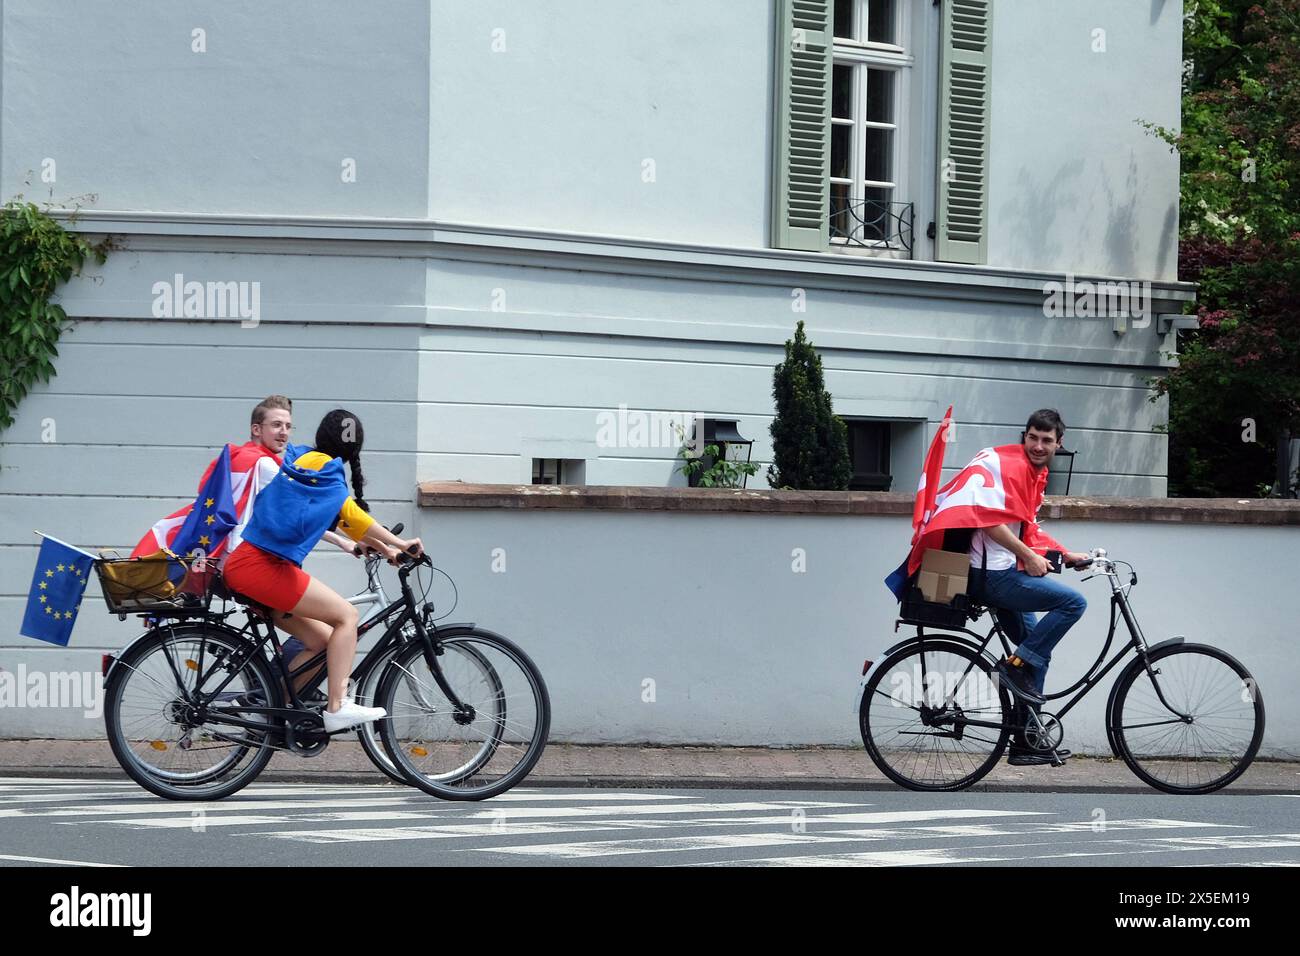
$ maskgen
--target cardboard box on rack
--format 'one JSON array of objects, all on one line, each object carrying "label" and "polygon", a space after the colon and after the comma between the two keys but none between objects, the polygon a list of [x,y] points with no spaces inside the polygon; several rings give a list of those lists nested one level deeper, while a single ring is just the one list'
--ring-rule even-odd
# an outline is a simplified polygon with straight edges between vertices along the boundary
[{"label": "cardboard box on rack", "polygon": [[970,565],[967,554],[933,549],[925,551],[917,584],[926,600],[941,603],[949,603],[958,595],[966,593]]}]

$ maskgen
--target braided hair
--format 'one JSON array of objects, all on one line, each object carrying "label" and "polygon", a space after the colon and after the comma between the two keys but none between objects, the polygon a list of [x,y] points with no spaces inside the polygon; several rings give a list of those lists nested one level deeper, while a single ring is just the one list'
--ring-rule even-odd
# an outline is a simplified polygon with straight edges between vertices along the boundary
[{"label": "braided hair", "polygon": [[362,496],[365,481],[363,476],[360,455],[364,439],[364,433],[360,419],[354,414],[344,409],[335,409],[326,414],[319,424],[315,438],[315,449],[333,458],[340,458],[349,464],[351,476],[352,496],[359,507],[368,512],[370,508]]}]

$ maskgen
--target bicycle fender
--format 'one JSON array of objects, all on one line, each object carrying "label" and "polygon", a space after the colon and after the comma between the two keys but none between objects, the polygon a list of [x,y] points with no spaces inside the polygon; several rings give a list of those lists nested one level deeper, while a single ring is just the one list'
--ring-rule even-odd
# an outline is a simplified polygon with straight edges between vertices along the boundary
[{"label": "bicycle fender", "polygon": [[[878,666],[879,662],[895,652],[908,645],[919,643],[923,640],[927,642],[946,641],[963,645],[973,650],[979,650],[980,644],[969,637],[946,631],[936,631],[922,638],[914,635],[899,642],[886,649],[873,663],[868,675]],[[996,664],[997,658],[986,650],[982,652],[984,657]]]},{"label": "bicycle fender", "polygon": [[[1139,655],[1129,662],[1117,676],[1113,682],[1108,697],[1105,712],[1105,719],[1107,736],[1113,753],[1118,754],[1111,728],[1113,723],[1110,717],[1113,713],[1118,688],[1123,684],[1129,672],[1135,669],[1141,669],[1146,666],[1143,657]],[[1148,653],[1152,653],[1168,646],[1185,643],[1186,639],[1182,636],[1176,636],[1150,646]]]},{"label": "bicycle fender", "polygon": [[[443,625],[436,625],[434,633],[441,635],[449,635],[475,630],[482,630],[473,622],[459,622]],[[484,631],[484,633],[491,633],[496,637],[502,636],[492,632]]]},{"label": "bicycle fender", "polygon": [[[856,689],[853,710],[854,715],[859,712],[867,684],[880,664],[895,652],[909,645],[920,643],[923,639],[914,635],[891,646],[877,656],[859,682]],[[941,631],[927,636],[923,640],[931,642],[946,641],[963,645],[973,650],[979,650],[980,645],[969,638],[951,633]],[[981,653],[989,661],[995,663],[997,659],[986,650]]]},{"label": "bicycle fender", "polygon": [[[125,656],[137,645],[154,634],[161,628],[155,627],[147,630],[129,642],[115,653],[104,655],[110,662],[103,672],[103,686],[107,685],[117,668],[121,658]],[[238,630],[225,625],[214,622],[208,622],[209,627],[222,629],[232,634],[239,634]],[[185,626],[185,624],[178,624],[173,626]],[[197,622],[185,622],[191,624]]]}]

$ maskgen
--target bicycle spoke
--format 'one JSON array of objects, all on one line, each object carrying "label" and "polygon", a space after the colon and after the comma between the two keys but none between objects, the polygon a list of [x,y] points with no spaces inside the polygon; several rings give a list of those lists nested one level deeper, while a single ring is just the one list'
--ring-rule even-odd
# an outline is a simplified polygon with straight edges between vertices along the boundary
[{"label": "bicycle spoke", "polygon": [[[898,781],[920,789],[947,788],[966,785],[986,771],[1002,737],[991,728],[973,728],[965,721],[976,720],[1003,726],[1003,704],[998,689],[972,652],[917,646],[882,667],[873,678],[863,701],[862,716],[864,739],[870,739],[869,751],[882,769],[888,767]],[[954,736],[960,723],[962,737]]]},{"label": "bicycle spoke", "polygon": [[441,688],[422,651],[407,652],[389,665],[394,672],[383,681],[386,707],[391,717],[382,730],[412,782],[440,796],[476,796],[496,792],[531,767],[539,755],[550,717],[543,690],[517,656],[498,640],[474,634],[444,639],[442,654],[436,658],[442,678],[461,706],[453,705]]},{"label": "bicycle spoke", "polygon": [[[1151,664],[1160,673],[1153,675],[1144,670],[1128,683],[1117,702],[1119,710],[1116,731],[1120,753],[1136,773],[1155,786],[1174,792],[1204,792],[1215,789],[1235,778],[1248,764],[1258,743],[1260,713],[1256,702],[1245,693],[1250,686],[1236,668],[1211,649],[1183,645],[1162,655]],[[1190,723],[1171,717],[1170,709],[1190,717]]]}]

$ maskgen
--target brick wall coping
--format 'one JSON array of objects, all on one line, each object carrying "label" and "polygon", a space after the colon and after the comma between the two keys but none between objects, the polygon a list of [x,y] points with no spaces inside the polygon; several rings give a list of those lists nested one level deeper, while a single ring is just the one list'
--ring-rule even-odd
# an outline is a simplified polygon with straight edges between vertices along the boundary
[{"label": "brick wall coping", "polygon": [[[418,484],[417,504],[422,507],[459,508],[796,514],[805,515],[911,515],[913,500],[912,494],[852,491],[780,491],[768,489],[712,489],[677,487],[474,484],[451,481],[435,481]],[[1268,499],[1174,499],[1109,497],[1095,498],[1048,496],[1040,513],[1040,520],[1063,519],[1108,521],[1278,525],[1300,525],[1300,500]]]}]

